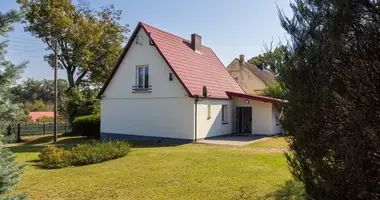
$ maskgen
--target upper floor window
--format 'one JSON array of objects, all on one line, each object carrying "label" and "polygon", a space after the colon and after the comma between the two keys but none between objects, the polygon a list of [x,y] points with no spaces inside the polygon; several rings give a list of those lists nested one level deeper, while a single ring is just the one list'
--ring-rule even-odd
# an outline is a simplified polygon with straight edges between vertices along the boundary
[{"label": "upper floor window", "polygon": [[147,65],[140,65],[142,66],[137,66],[137,85],[138,89],[150,88],[149,87],[149,66]]}]

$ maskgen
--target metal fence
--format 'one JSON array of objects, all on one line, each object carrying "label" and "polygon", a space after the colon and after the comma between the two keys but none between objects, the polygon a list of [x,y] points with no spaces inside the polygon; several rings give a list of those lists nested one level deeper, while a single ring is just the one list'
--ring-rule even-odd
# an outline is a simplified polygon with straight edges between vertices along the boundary
[{"label": "metal fence", "polygon": [[[25,123],[13,124],[8,126],[6,135],[9,136],[13,137],[15,141],[20,141],[20,137],[23,136],[39,135],[50,134],[54,133],[54,123],[50,122],[45,122],[47,123]],[[57,123],[57,133],[65,133],[70,132],[69,127],[67,122],[66,122],[61,121]]]}]

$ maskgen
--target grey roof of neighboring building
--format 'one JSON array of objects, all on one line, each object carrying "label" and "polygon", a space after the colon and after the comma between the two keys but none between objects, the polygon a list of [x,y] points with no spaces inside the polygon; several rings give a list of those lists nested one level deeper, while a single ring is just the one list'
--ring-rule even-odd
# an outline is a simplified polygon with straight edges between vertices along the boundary
[{"label": "grey roof of neighboring building", "polygon": [[[275,75],[269,70],[265,69],[262,70],[256,66],[250,63],[246,62],[243,62],[244,66],[246,67],[261,80],[267,85],[271,85],[276,83]],[[240,62],[238,58],[237,58],[235,58],[231,63],[230,65],[236,65],[238,68],[240,64]]]}]

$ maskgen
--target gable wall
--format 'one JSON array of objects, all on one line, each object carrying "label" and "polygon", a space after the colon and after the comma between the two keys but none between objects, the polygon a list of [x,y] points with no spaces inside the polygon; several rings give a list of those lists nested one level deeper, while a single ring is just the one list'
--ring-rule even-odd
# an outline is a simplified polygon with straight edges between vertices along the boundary
[{"label": "gable wall", "polygon": [[[172,73],[169,67],[156,48],[156,47],[149,44],[149,38],[145,31],[141,28],[124,58],[120,66],[104,93],[105,99],[116,98],[152,98],[183,97],[188,96],[188,94],[173,72],[173,80],[169,82],[169,73]],[[136,67],[138,65],[144,65],[149,64],[149,84],[152,85],[152,93],[132,93],[132,86],[136,86],[136,78],[137,74]],[[142,41],[142,45],[136,43],[138,36],[140,41]]]},{"label": "gable wall", "polygon": [[228,67],[227,69],[233,77],[238,79],[238,83],[243,89],[246,93],[251,94],[260,94],[262,90],[266,87],[266,84],[248,69],[245,67],[241,69],[234,67]]}]

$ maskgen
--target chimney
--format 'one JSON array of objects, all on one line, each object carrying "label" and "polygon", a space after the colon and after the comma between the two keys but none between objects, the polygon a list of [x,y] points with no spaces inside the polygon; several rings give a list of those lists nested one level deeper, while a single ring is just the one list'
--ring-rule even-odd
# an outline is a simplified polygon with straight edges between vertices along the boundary
[{"label": "chimney", "polygon": [[240,62],[243,64],[245,62],[245,58],[244,54],[242,54],[238,57],[240,58]]},{"label": "chimney", "polygon": [[245,65],[244,62],[245,64],[245,56],[242,54],[240,54],[239,59],[239,70],[243,70]]},{"label": "chimney", "polygon": [[194,51],[200,53],[201,53],[201,36],[197,34],[195,34],[195,33],[191,35],[191,45]]}]

